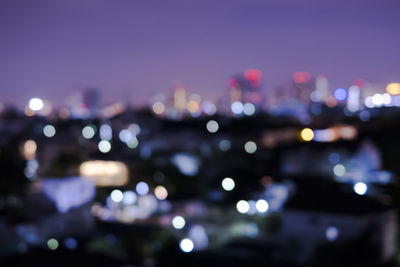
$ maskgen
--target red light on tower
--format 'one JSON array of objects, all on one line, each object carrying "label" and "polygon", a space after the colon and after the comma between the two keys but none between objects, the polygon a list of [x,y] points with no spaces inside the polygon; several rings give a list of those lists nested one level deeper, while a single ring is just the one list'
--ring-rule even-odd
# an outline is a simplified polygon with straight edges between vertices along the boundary
[{"label": "red light on tower", "polygon": [[354,85],[358,86],[359,88],[363,88],[365,84],[365,83],[364,79],[358,78],[360,79],[356,79],[354,82]]},{"label": "red light on tower", "polygon": [[261,83],[262,72],[260,70],[254,69],[249,69],[247,70],[246,70],[244,75],[247,80],[249,81],[252,86],[259,86]]},{"label": "red light on tower", "polygon": [[238,86],[238,82],[235,78],[231,78],[228,80],[228,84],[229,88],[237,88]]},{"label": "red light on tower", "polygon": [[311,79],[311,74],[308,72],[295,72],[293,76],[293,80],[297,83],[306,83],[310,81]]}]

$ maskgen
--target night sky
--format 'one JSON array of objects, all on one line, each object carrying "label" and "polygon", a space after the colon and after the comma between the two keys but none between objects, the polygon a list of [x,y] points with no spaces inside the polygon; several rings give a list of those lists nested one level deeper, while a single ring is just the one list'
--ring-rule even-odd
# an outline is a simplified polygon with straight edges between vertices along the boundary
[{"label": "night sky", "polygon": [[340,86],[348,87],[355,78],[363,78],[367,81],[384,85],[389,82],[400,82],[400,1],[396,0],[347,0],[341,1],[308,0],[304,1],[288,0],[162,0],[158,1],[120,0],[44,1],[0,0],[0,102],[24,106],[30,97],[38,96],[62,105],[71,94],[87,87],[101,88],[103,103],[128,100],[137,105],[146,103],[150,96],[158,92],[168,92],[173,85],[178,82],[186,86],[189,92],[198,92],[205,98],[214,100],[225,94],[228,77],[249,68],[258,68],[263,72],[264,90],[274,90],[280,85],[288,82],[295,71],[308,71],[315,75],[325,72],[332,87]]}]

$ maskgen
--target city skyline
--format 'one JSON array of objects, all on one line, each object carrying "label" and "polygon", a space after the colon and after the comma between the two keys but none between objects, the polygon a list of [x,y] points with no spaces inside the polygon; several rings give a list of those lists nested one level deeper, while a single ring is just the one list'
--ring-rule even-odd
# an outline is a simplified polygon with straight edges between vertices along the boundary
[{"label": "city skyline", "polygon": [[0,5],[0,32],[3,40],[0,46],[0,102],[13,104],[23,108],[31,97],[41,97],[59,105],[72,93],[90,87],[100,88],[103,102],[128,101],[136,105],[146,105],[151,96],[160,92],[167,92],[177,83],[183,84],[189,92],[200,92],[205,99],[215,100],[227,92],[227,82],[232,75],[243,73],[247,69],[260,69],[263,73],[263,90],[274,90],[289,81],[295,71],[308,71],[314,76],[323,73],[327,76],[331,87],[349,87],[356,78],[362,78],[366,81],[384,85],[391,82],[398,82],[400,55],[397,48],[400,37],[397,33],[400,17],[396,14],[399,4],[395,1],[380,2],[374,1],[337,1],[325,3],[309,0],[300,2],[284,1],[251,1],[194,2],[174,1],[166,3],[145,3],[122,1],[88,1],[75,3],[44,1],[28,2],[3,1]]}]

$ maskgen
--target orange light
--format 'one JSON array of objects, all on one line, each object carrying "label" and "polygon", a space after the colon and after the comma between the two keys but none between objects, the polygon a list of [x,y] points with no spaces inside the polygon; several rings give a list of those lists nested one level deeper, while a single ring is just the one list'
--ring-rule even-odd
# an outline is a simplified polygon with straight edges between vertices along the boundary
[{"label": "orange light", "polygon": [[306,141],[307,142],[312,140],[314,136],[313,130],[309,128],[304,128],[300,133],[300,138],[302,141]]},{"label": "orange light", "polygon": [[393,95],[397,95],[400,94],[400,83],[391,83],[387,85],[386,90],[389,94]]}]

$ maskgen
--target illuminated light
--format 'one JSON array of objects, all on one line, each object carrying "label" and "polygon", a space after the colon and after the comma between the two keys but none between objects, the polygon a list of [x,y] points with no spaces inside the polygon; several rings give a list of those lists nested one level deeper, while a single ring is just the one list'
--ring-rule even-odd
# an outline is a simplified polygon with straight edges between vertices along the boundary
[{"label": "illuminated light", "polygon": [[89,139],[93,138],[95,134],[95,130],[94,126],[88,126],[90,125],[86,126],[82,129],[82,135],[85,139]]},{"label": "illuminated light", "polygon": [[368,187],[365,183],[361,182],[359,182],[355,184],[353,188],[355,193],[359,195],[365,195],[368,189]]},{"label": "illuminated light", "polygon": [[210,115],[214,115],[216,112],[216,106],[212,103],[209,101],[204,101],[201,106],[202,111],[206,114],[212,116]]},{"label": "illuminated light", "polygon": [[322,93],[320,91],[314,90],[316,91],[312,91],[310,95],[310,98],[312,102],[318,102],[322,101],[323,97]]},{"label": "illuminated light", "polygon": [[51,138],[52,137],[56,134],[56,130],[55,127],[49,124],[47,125],[43,128],[43,134],[47,137]]},{"label": "illuminated light", "polygon": [[337,104],[337,100],[332,96],[330,96],[326,98],[325,102],[328,107],[332,108],[336,106]]},{"label": "illuminated light", "polygon": [[192,100],[188,102],[187,107],[188,111],[191,113],[196,113],[200,111],[200,104],[196,101]]},{"label": "illuminated light", "polygon": [[335,227],[333,226],[331,226],[327,228],[325,232],[325,235],[328,241],[334,241],[338,238],[339,234],[339,230]]},{"label": "illuminated light", "polygon": [[263,199],[261,199],[256,202],[256,208],[258,212],[263,213],[267,212],[269,208],[269,205],[267,201]]},{"label": "illuminated light", "polygon": [[154,193],[157,199],[161,200],[165,200],[168,196],[168,192],[166,188],[164,186],[160,185],[156,187],[155,186]]},{"label": "illuminated light", "polygon": [[304,128],[300,133],[300,137],[302,141],[311,141],[313,139],[314,135],[314,133],[312,129],[308,128]]},{"label": "illuminated light", "polygon": [[374,94],[372,97],[372,102],[374,105],[374,106],[378,107],[383,105],[383,96],[381,94],[377,93],[378,94]]},{"label": "illuminated light", "polygon": [[311,74],[308,72],[295,72],[293,76],[293,80],[297,83],[306,83],[310,81],[311,79]]},{"label": "illuminated light", "polygon": [[123,200],[123,193],[119,190],[117,189],[112,191],[110,196],[111,196],[112,201],[119,203],[120,202]]},{"label": "illuminated light", "polygon": [[189,252],[193,251],[194,245],[192,241],[193,240],[191,240],[187,238],[186,238],[182,240],[181,241],[179,245],[181,250],[186,253],[191,253]]},{"label": "illuminated light", "polygon": [[34,158],[36,153],[37,147],[36,142],[32,140],[28,140],[24,143],[23,148],[23,154],[25,159],[29,160]]},{"label": "illuminated light", "polygon": [[237,88],[238,86],[238,81],[234,78],[230,78],[228,81],[228,87],[231,88]]},{"label": "illuminated light", "polygon": [[347,95],[347,90],[343,88],[339,88],[335,89],[335,90],[333,94],[336,100],[341,101],[345,100],[347,98],[348,94]]},{"label": "illuminated light", "polygon": [[78,244],[77,240],[71,237],[64,239],[64,244],[68,249],[73,250],[77,248]]},{"label": "illuminated light", "polygon": [[133,137],[132,132],[126,129],[124,129],[119,132],[119,138],[122,142],[126,143],[130,141]]},{"label": "illuminated light", "polygon": [[148,183],[143,182],[139,182],[136,186],[136,190],[139,195],[145,195],[149,192],[149,188],[147,184]]},{"label": "illuminated light", "polygon": [[391,95],[399,95],[400,93],[400,83],[391,83],[387,85],[386,88],[387,93],[389,93]]},{"label": "illuminated light", "polygon": [[141,128],[138,124],[134,123],[132,124],[130,124],[128,128],[129,131],[131,131],[131,133],[135,136],[139,135],[141,130]]},{"label": "illuminated light", "polygon": [[247,214],[252,215],[256,214],[257,213],[256,202],[257,201],[251,200],[248,201],[249,206],[249,210],[248,210]]},{"label": "illuminated light", "polygon": [[370,118],[370,113],[368,111],[364,110],[360,112],[359,115],[360,120],[364,122],[368,121]]},{"label": "illuminated light", "polygon": [[24,110],[24,112],[26,116],[31,117],[35,115],[35,112],[31,110],[27,105]]},{"label": "illuminated light", "polygon": [[191,227],[189,231],[188,236],[193,242],[196,249],[202,249],[208,246],[208,237],[206,231],[204,227],[200,225],[195,225]]},{"label": "illuminated light", "polygon": [[207,122],[206,126],[207,130],[211,133],[216,133],[218,131],[219,127],[218,123],[214,120],[211,120]]},{"label": "illuminated light", "polygon": [[240,213],[244,214],[248,212],[250,208],[250,206],[248,202],[244,200],[241,200],[237,202],[236,207],[237,211]]},{"label": "illuminated light", "polygon": [[341,177],[345,175],[346,171],[345,167],[341,164],[336,164],[333,169],[334,174],[337,176]]},{"label": "illuminated light", "polygon": [[124,192],[123,193],[123,198],[122,200],[123,204],[127,205],[131,205],[135,203],[137,200],[137,194],[136,196],[135,192],[131,191],[126,191]]},{"label": "illuminated light", "polygon": [[108,153],[111,149],[111,143],[109,141],[105,140],[101,140],[98,145],[98,148],[100,152],[104,153]]},{"label": "illuminated light", "polygon": [[331,142],[337,139],[337,137],[335,133],[336,132],[331,129],[326,129],[322,130],[315,130],[313,131],[314,135],[313,140],[317,142]]},{"label": "illuminated light", "polygon": [[235,187],[235,183],[233,179],[229,177],[227,177],[222,180],[222,186],[225,191],[232,191]]},{"label": "illuminated light", "polygon": [[165,109],[165,107],[163,103],[159,101],[158,101],[154,103],[152,107],[154,113],[158,115],[160,115],[164,113]]},{"label": "illuminated light", "polygon": [[375,105],[374,104],[372,100],[372,96],[367,96],[369,97],[366,97],[364,101],[364,105],[368,108],[374,108]]},{"label": "illuminated light", "polygon": [[252,141],[249,141],[245,143],[244,147],[246,152],[250,154],[252,154],[256,152],[257,148],[257,147],[256,143]]},{"label": "illuminated light", "polygon": [[94,199],[95,193],[95,186],[92,182],[81,177],[70,177],[66,178],[49,178],[41,180],[41,189],[48,199],[52,201],[55,205],[57,211],[61,213],[67,213],[70,209],[80,207],[85,204],[89,202]]},{"label": "illuminated light", "polygon": [[56,250],[58,248],[59,244],[57,240],[53,238],[52,238],[47,241],[47,245],[50,250]]},{"label": "illuminated light", "polygon": [[254,114],[255,112],[255,108],[254,104],[250,103],[245,103],[243,107],[243,110],[244,114],[250,116]]},{"label": "illuminated light", "polygon": [[44,105],[43,101],[39,98],[31,98],[28,103],[28,107],[33,111],[38,111],[42,109]]},{"label": "illuminated light", "polygon": [[175,89],[174,94],[174,105],[175,109],[180,110],[184,110],[186,107],[186,92],[184,88],[181,88],[179,87]]},{"label": "illuminated light", "polygon": [[157,199],[152,195],[148,194],[150,195],[144,195],[139,197],[138,202],[139,207],[140,207],[150,213],[156,210],[158,205]]},{"label": "illuminated light", "polygon": [[185,219],[181,216],[175,216],[172,220],[172,226],[176,229],[180,229],[184,228],[185,224],[186,224]]},{"label": "illuminated light", "polygon": [[136,148],[139,144],[138,139],[135,137],[132,138],[126,143],[128,147],[132,149]]},{"label": "illuminated light", "polygon": [[81,164],[79,169],[80,175],[94,182],[96,186],[120,186],[124,185],[128,182],[129,176],[128,168],[124,163],[116,161],[107,161],[95,160],[93,161],[86,161]]},{"label": "illuminated light", "polygon": [[347,106],[348,110],[352,112],[356,112],[360,107],[360,91],[359,87],[354,85],[349,88],[348,95]]},{"label": "illuminated light", "polygon": [[262,73],[260,70],[254,69],[247,69],[244,74],[245,78],[249,81],[252,86],[259,86],[261,81]]},{"label": "illuminated light", "polygon": [[108,124],[103,124],[102,126],[101,124],[100,131],[100,138],[103,140],[108,140],[108,141],[112,139],[112,130],[111,126],[107,125]]},{"label": "illuminated light", "polygon": [[38,110],[38,114],[42,115],[43,116],[47,116],[51,114],[52,110],[52,106],[50,102],[48,101],[44,101],[43,106],[43,107],[39,112]]},{"label": "illuminated light", "polygon": [[221,140],[218,145],[220,150],[223,151],[227,151],[231,148],[231,144],[230,141],[229,141],[225,139],[223,140]]},{"label": "illuminated light", "polygon": [[357,129],[355,127],[351,126],[344,126],[340,128],[339,127],[340,135],[343,139],[349,140],[350,139],[354,139],[356,137],[357,133]]},{"label": "illuminated light", "polygon": [[365,83],[364,79],[360,78],[359,78],[354,81],[354,85],[358,86],[359,88],[363,88],[365,84]]},{"label": "illuminated light", "polygon": [[197,158],[193,156],[181,153],[174,155],[172,159],[172,163],[178,168],[180,172],[184,174],[189,176],[193,176],[197,174],[199,169],[199,162]]},{"label": "illuminated light", "polygon": [[383,93],[385,94],[382,94],[382,101],[385,106],[389,106],[391,104],[392,98],[391,100],[391,95],[387,93]]},{"label": "illuminated light", "polygon": [[231,107],[231,111],[236,115],[238,115],[242,113],[244,108],[242,103],[240,101],[236,101],[232,103]]}]

